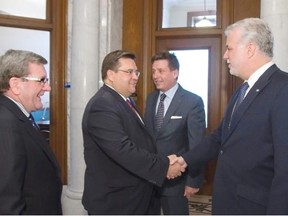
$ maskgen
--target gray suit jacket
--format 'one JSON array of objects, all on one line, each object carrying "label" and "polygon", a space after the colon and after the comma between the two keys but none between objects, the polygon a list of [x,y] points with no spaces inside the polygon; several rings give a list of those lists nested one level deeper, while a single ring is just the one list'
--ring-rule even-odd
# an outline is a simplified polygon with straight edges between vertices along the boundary
[{"label": "gray suit jacket", "polygon": [[[177,90],[165,115],[163,124],[159,132],[157,134],[154,125],[157,99],[160,91],[154,91],[148,96],[146,104],[145,119],[145,123],[153,135],[156,142],[158,153],[165,156],[173,154],[179,155],[192,149],[197,145],[198,145],[204,136],[205,130],[205,114],[203,102],[199,96],[184,89],[179,85]],[[185,174],[180,177],[173,180],[166,180],[161,190],[161,195],[183,195],[185,185],[193,187],[201,187],[203,180],[203,172],[202,174],[192,178]]]}]

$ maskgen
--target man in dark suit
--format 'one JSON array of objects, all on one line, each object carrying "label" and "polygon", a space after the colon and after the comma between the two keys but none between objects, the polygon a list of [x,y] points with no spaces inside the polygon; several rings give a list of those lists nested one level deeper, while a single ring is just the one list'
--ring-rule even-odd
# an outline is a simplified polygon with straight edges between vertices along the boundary
[{"label": "man in dark suit", "polygon": [[0,109],[0,170],[1,175],[0,182],[0,214],[24,214],[28,215],[35,214],[44,214],[48,215],[55,214],[62,214],[61,199],[62,187],[58,164],[47,142],[34,123],[29,120],[29,116],[31,112],[42,108],[41,97],[44,93],[51,90],[44,66],[48,62],[43,57],[32,52],[17,50],[8,50],[4,55],[0,57]]},{"label": "man in dark suit", "polygon": [[[154,135],[158,153],[164,156],[175,154],[179,155],[184,153],[198,145],[204,136],[205,130],[205,114],[203,101],[199,96],[184,89],[177,82],[179,74],[179,63],[177,58],[173,53],[165,52],[161,52],[152,57],[152,75],[157,91],[152,92],[147,98],[145,116],[145,124]],[[185,174],[179,178],[166,180],[162,187],[158,189],[155,198],[153,214],[160,214],[162,209],[162,213],[169,215],[189,215],[188,201],[189,197],[197,192],[203,181],[203,173],[193,178]],[[163,123],[157,127],[157,111],[160,104],[160,96],[165,93],[164,106]]]},{"label": "man in dark suit", "polygon": [[156,147],[151,134],[147,130],[139,113],[136,107],[131,104],[129,98],[136,90],[136,86],[140,73],[137,69],[134,54],[123,50],[117,50],[110,53],[104,58],[101,71],[104,84],[90,100],[87,105],[83,117],[82,126],[84,142],[84,156],[86,164],[84,192],[82,202],[89,214],[119,214],[126,215],[135,214],[142,215],[148,213],[148,207],[151,200],[154,185],[161,186],[166,177],[173,178],[181,174],[181,170],[184,171],[185,166],[169,166],[169,157],[156,155]]},{"label": "man in dark suit", "polygon": [[[225,32],[227,37],[226,42],[227,49],[223,57],[227,62],[231,74],[240,78],[249,85],[243,102],[236,108],[235,106],[240,89],[234,93],[228,106],[223,120],[219,127],[191,152],[185,153],[182,156],[187,163],[191,172],[196,171],[197,166],[213,158],[218,158],[214,182],[212,202],[212,214],[237,214],[241,215],[248,214],[288,214],[288,156],[288,113],[288,75],[277,67],[272,61],[273,53],[273,36],[269,27],[263,20],[256,18],[247,18],[229,26]],[[180,157],[179,161],[185,162]]]}]

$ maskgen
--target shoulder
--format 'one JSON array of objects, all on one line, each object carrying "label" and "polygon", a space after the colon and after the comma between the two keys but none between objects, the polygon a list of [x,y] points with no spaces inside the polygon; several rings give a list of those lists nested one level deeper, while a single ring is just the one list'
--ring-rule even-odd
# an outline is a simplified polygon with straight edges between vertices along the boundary
[{"label": "shoulder", "polygon": [[179,87],[177,91],[176,92],[175,96],[178,97],[182,97],[182,98],[184,101],[189,103],[194,102],[203,102],[201,97],[195,93],[187,90],[183,88],[179,85]]},{"label": "shoulder", "polygon": [[156,90],[154,91],[149,94],[148,93],[147,100],[148,101],[152,101],[156,99],[157,99],[158,95],[159,95],[159,91]]}]

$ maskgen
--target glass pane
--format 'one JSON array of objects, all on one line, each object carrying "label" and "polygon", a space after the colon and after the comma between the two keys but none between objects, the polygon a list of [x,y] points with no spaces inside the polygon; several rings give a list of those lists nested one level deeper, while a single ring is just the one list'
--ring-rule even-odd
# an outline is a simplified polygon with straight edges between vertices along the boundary
[{"label": "glass pane", "polygon": [[205,108],[206,118],[206,123],[207,125],[208,113],[208,78],[209,70],[208,72],[209,60],[209,49],[201,49],[197,50],[169,50],[176,55],[180,65],[178,81],[181,86],[187,90],[196,94],[200,96],[203,100]]},{"label": "glass pane", "polygon": [[162,21],[162,28],[190,27],[207,27],[216,26],[216,18],[217,0],[163,0]]},{"label": "glass pane", "polygon": [[8,15],[25,17],[42,19],[46,19],[46,0],[0,0],[0,14]]},{"label": "glass pane", "polygon": [[[36,53],[41,55],[49,61],[45,66],[47,72],[47,76],[49,79],[50,64],[49,66],[50,56],[50,32],[47,31],[33,30],[17,28],[7,27],[0,27],[0,31],[1,39],[6,43],[2,43],[0,49],[0,55],[2,55],[9,49],[17,49],[28,50]],[[49,124],[50,116],[49,108],[50,108],[49,92],[46,92],[42,97],[43,109],[33,113],[33,117],[34,116],[37,123],[44,124]]]}]

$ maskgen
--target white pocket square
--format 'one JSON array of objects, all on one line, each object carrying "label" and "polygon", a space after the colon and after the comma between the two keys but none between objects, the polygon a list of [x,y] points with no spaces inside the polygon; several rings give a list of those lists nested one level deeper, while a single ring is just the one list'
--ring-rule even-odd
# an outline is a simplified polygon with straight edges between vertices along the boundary
[{"label": "white pocket square", "polygon": [[183,117],[181,116],[171,116],[171,119],[181,119]]}]

